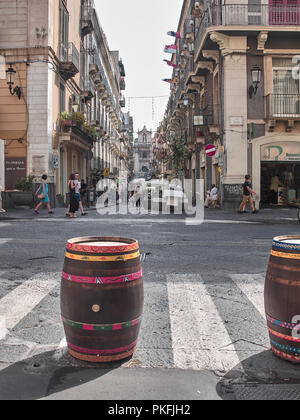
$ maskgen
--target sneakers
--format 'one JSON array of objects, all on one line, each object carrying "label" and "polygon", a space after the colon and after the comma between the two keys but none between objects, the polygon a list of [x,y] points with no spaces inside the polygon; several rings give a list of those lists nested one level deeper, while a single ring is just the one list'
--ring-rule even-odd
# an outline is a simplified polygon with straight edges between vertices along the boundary
[{"label": "sneakers", "polygon": [[6,213],[6,210],[2,209],[0,209],[0,213]]}]

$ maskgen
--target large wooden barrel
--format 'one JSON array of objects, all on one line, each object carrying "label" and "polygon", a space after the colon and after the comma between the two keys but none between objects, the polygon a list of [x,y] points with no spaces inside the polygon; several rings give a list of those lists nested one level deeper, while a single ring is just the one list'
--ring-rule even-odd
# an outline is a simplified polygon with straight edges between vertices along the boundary
[{"label": "large wooden barrel", "polygon": [[284,236],[274,238],[269,262],[265,285],[265,306],[268,330],[269,332],[272,350],[276,356],[294,363],[300,363],[300,329],[297,328],[300,321],[300,235],[297,236]]},{"label": "large wooden barrel", "polygon": [[127,358],[133,354],[136,347],[143,309],[144,295],[142,272],[138,242],[134,239],[107,237],[87,237],[68,240],[62,277],[61,290],[61,311],[69,352],[73,357],[90,362],[111,362]]}]

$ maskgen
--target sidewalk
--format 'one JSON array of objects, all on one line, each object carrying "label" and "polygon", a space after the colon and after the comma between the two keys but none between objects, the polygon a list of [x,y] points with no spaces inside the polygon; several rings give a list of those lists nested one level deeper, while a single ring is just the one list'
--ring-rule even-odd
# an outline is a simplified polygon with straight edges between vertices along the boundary
[{"label": "sidewalk", "polygon": [[[205,219],[210,220],[222,221],[222,220],[238,222],[250,222],[266,224],[298,224],[299,222],[297,216],[297,208],[280,208],[270,208],[262,209],[256,214],[248,213],[242,214],[238,214],[236,210],[230,209],[205,209]],[[5,213],[0,213],[0,221],[27,220],[35,220],[56,218],[65,219],[66,209],[62,208],[58,208],[54,210],[54,215],[48,215],[47,210],[41,210],[40,215],[35,215],[32,209],[29,209],[21,207],[17,209],[9,210]],[[85,210],[93,217],[97,217],[96,208],[92,207]],[[81,218],[80,214],[78,212],[78,218]]]}]

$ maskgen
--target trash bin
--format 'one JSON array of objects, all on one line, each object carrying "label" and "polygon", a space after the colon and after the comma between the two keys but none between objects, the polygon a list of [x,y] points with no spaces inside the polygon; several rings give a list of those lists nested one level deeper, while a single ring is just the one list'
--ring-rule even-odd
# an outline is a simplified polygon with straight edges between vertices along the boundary
[{"label": "trash bin", "polygon": [[144,300],[144,290],[139,245],[135,239],[123,238],[88,237],[72,239],[68,241],[62,277],[61,290],[61,311],[69,352],[75,358],[90,362],[111,362],[127,358],[134,353],[138,338],[142,316]]},{"label": "trash bin", "polygon": [[267,273],[265,287],[265,306],[268,329],[273,353],[277,356],[293,363],[300,363],[300,263],[300,235],[296,236],[284,236],[274,238]]}]

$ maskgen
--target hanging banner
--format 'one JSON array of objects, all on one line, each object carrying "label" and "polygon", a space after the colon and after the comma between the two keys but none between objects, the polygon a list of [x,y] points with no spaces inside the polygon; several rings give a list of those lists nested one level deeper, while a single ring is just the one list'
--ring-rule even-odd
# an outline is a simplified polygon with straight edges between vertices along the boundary
[{"label": "hanging banner", "polygon": [[178,65],[175,64],[170,61],[165,59],[164,62],[165,62],[170,66],[176,69],[178,68]]},{"label": "hanging banner", "polygon": [[164,51],[166,53],[176,54],[177,52],[177,46],[175,45],[166,45]]},{"label": "hanging banner", "polygon": [[167,35],[175,37],[178,39],[182,39],[181,38],[180,32],[169,31],[168,33],[167,31]]}]

